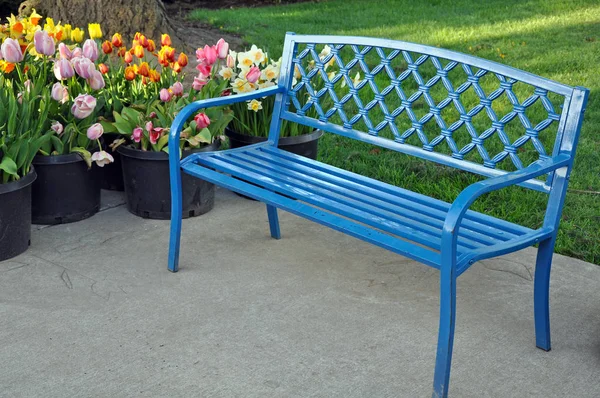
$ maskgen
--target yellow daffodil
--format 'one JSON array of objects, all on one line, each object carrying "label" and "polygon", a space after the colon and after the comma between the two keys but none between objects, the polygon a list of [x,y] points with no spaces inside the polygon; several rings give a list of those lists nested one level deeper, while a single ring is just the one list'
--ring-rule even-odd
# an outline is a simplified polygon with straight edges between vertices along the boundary
[{"label": "yellow daffodil", "polygon": [[80,28],[76,28],[71,30],[71,40],[78,43],[82,42],[84,38],[84,33]]},{"label": "yellow daffodil", "polygon": [[96,23],[92,23],[88,24],[88,29],[89,35],[92,40],[102,38],[102,33],[100,24]]},{"label": "yellow daffodil", "polygon": [[37,26],[42,18],[42,16],[37,13],[35,9],[32,9],[32,12],[29,18],[29,22],[30,21],[32,25]]},{"label": "yellow daffodil", "polygon": [[50,33],[54,32],[55,28],[55,23],[53,19],[49,17],[47,17],[44,26],[44,30]]},{"label": "yellow daffodil", "polygon": [[3,60],[0,60],[0,71],[7,74],[13,71],[15,67],[15,64],[7,62]]},{"label": "yellow daffodil", "polygon": [[253,101],[248,102],[247,107],[248,105],[248,110],[253,110],[251,111],[257,112],[262,109],[262,104],[261,102],[256,100],[256,99],[251,100]]}]

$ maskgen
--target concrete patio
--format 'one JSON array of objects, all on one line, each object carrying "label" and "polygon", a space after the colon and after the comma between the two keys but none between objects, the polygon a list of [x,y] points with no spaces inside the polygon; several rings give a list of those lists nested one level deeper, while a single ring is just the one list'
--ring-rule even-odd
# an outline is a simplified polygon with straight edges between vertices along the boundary
[{"label": "concrete patio", "polygon": [[[172,275],[166,268],[169,221],[144,220],[126,212],[121,195],[104,191],[104,211],[80,223],[34,229],[30,251],[0,265],[0,359],[0,397],[430,397],[438,326],[438,271],[292,215],[281,213],[282,241],[269,239],[265,206],[219,189],[214,210],[202,217],[183,221],[181,272]],[[600,267],[555,254],[551,293],[553,351],[544,353],[534,345],[531,275],[536,251],[530,248],[510,256],[479,262],[459,279],[456,336],[450,393],[454,397],[598,397],[600,393]]]}]

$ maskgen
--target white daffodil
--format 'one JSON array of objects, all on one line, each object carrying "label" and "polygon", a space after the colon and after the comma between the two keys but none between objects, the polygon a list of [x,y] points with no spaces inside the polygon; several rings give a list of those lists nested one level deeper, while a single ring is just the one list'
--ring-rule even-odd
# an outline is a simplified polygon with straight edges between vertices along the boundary
[{"label": "white daffodil", "polygon": [[256,100],[256,99],[251,100],[253,101],[248,102],[247,106],[248,108],[248,110],[253,110],[251,111],[257,112],[262,109],[262,104],[261,102]]},{"label": "white daffodil", "polygon": [[327,45],[325,45],[321,52],[320,51],[319,58],[322,60],[326,57],[331,53],[331,47]]},{"label": "white daffodil", "polygon": [[253,64],[254,62],[249,53],[245,53],[241,52],[237,54],[238,62],[238,68],[242,69],[246,69],[250,68]]},{"label": "white daffodil", "polygon": [[264,69],[262,71],[261,76],[261,80],[272,81],[278,78],[279,74],[279,68],[275,66],[271,65],[269,65]]},{"label": "white daffodil", "polygon": [[259,48],[255,45],[252,45],[251,49],[247,52],[248,56],[252,59],[253,63],[257,65],[265,61],[266,56],[264,52]]},{"label": "white daffodil", "polygon": [[219,75],[223,77],[224,79],[231,80],[235,78],[236,76],[236,74],[232,69],[225,66],[222,66],[220,72],[219,70]]}]

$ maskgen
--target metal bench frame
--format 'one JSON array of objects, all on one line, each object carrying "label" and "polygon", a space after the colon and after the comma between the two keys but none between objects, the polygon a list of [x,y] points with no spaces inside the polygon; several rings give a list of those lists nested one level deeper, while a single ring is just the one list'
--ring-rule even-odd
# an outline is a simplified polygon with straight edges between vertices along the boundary
[{"label": "metal bench frame", "polygon": [[[172,212],[168,270],[175,272],[178,268],[182,215],[181,171],[266,203],[272,238],[280,239],[277,207],[416,260],[440,270],[440,323],[432,397],[446,397],[448,393],[455,320],[456,279],[476,261],[509,253],[539,243],[534,280],[534,311],[536,346],[550,351],[549,300],[550,267],[560,219],[589,91],[582,87],[571,87],[500,64],[471,56],[438,48],[398,41],[357,37],[301,35],[287,33],[285,42],[278,85],[245,94],[203,100],[190,104],[178,114],[171,128],[169,141]],[[292,121],[488,177],[467,187],[449,204],[276,149],[282,120]],[[185,122],[200,109],[270,96],[276,95],[273,117],[267,142],[227,151],[200,153],[179,161],[179,135]],[[479,196],[514,184],[549,194],[543,227],[534,230],[471,211],[469,207]],[[492,158],[483,150],[483,165],[464,160],[465,152],[483,149],[485,137],[497,133],[503,140],[504,124],[519,117],[528,134],[513,143],[505,142],[505,151]],[[528,165],[521,165],[517,149],[528,140],[536,141],[538,133],[554,122],[558,123],[556,139],[552,154],[548,155],[538,145],[539,160]],[[451,134],[462,124],[469,126],[472,115],[483,111],[490,115],[492,127],[479,135],[475,134],[469,148],[456,148]],[[422,133],[421,128],[430,118],[439,122],[441,133],[437,139],[428,141],[422,137],[422,148],[405,143],[407,136]],[[525,115],[526,108],[539,99],[548,112],[548,119],[533,127]],[[501,119],[496,118],[489,104],[504,92],[513,104],[513,111]],[[440,109],[453,103],[461,115],[461,121],[446,127],[438,118]],[[460,94],[472,85],[481,98],[479,106],[467,111],[460,102]],[[479,78],[489,72],[500,80],[500,88],[487,96],[478,84]],[[419,120],[413,118],[411,103],[420,96],[425,96],[431,109],[428,115]],[[449,90],[448,98],[437,105],[428,98],[429,88],[440,81]],[[517,81],[535,87],[535,95],[520,103],[511,88]],[[468,73],[468,81],[456,89],[448,79],[448,71],[459,65]],[[302,76],[296,86],[292,85],[294,69],[306,56],[316,61],[316,68],[310,72],[299,68]],[[419,66],[428,59],[436,66],[437,75],[426,83],[419,74]],[[413,119],[412,128],[402,133],[394,127],[395,118],[404,111]],[[394,91],[402,98],[402,106],[391,112],[383,104],[383,97]],[[372,82],[376,73],[389,73],[393,84],[380,92]],[[389,68],[390,60],[398,56],[405,57],[409,68],[398,76]],[[346,79],[351,88],[349,96],[339,99],[333,91],[334,84],[340,79]],[[413,77],[419,84],[419,91],[409,98],[402,91],[402,80]],[[330,80],[324,76],[323,65],[333,58],[340,68],[338,76]],[[368,110],[380,105],[386,117],[384,122],[376,126],[368,117]],[[351,119],[341,112],[344,103],[350,100],[357,101],[360,112]],[[547,97],[548,91],[564,97],[561,114],[555,113]],[[357,92],[368,84],[376,96],[371,103],[363,104],[358,97]],[[365,80],[353,87],[349,70],[358,64],[364,72]],[[370,70],[363,58],[370,51],[376,51],[381,58],[381,64]],[[517,171],[508,172],[495,168],[496,164],[507,156],[516,164]],[[344,64],[338,50],[350,46],[356,54],[350,63]],[[316,45],[331,45],[333,53],[321,60],[316,55]],[[450,156],[436,152],[435,144],[446,140],[454,152]],[[319,99],[325,95],[331,95],[336,106],[327,111],[320,107]],[[304,105],[295,97],[299,87],[308,90],[312,98]],[[322,90],[311,87],[311,78],[320,73],[326,82]],[[377,133],[386,125],[394,130],[395,140],[379,137]],[[352,129],[358,120],[363,120],[370,130],[365,132]],[[343,121],[342,125],[332,124],[328,118],[338,113]],[[318,110],[318,118],[307,117],[305,111],[311,107]],[[343,195],[345,189],[353,190],[354,199]],[[423,223],[416,227],[409,226],[411,220]],[[375,201],[357,203],[358,197]],[[411,53],[422,54],[415,61]],[[289,110],[290,104],[294,104],[295,112]],[[445,66],[439,59],[450,61]],[[535,178],[546,175],[545,181]]]}]

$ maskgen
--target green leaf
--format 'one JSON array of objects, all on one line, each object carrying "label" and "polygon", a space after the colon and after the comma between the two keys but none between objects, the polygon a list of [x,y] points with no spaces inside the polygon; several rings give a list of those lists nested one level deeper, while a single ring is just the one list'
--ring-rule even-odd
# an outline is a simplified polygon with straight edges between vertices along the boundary
[{"label": "green leaf", "polygon": [[101,120],[100,123],[102,126],[105,134],[106,133],[114,133],[118,132],[118,130],[114,125],[114,123],[112,123],[106,120]]},{"label": "green leaf", "polygon": [[71,153],[78,153],[86,163],[88,166],[88,168],[91,168],[92,164],[91,163],[91,153],[87,150],[81,147],[75,147],[71,149]]},{"label": "green leaf", "polygon": [[19,177],[17,173],[17,166],[13,159],[9,158],[8,156],[4,156],[0,162],[0,170],[4,171],[6,173],[15,177],[15,179],[18,179]]},{"label": "green leaf", "polygon": [[123,118],[127,119],[130,123],[132,123],[136,124],[140,122],[140,118],[141,116],[140,112],[137,111],[129,107],[124,107],[122,110],[122,114]]},{"label": "green leaf", "polygon": [[169,137],[168,133],[167,135],[161,136],[156,145],[159,151],[166,146],[167,146],[169,138]]}]

